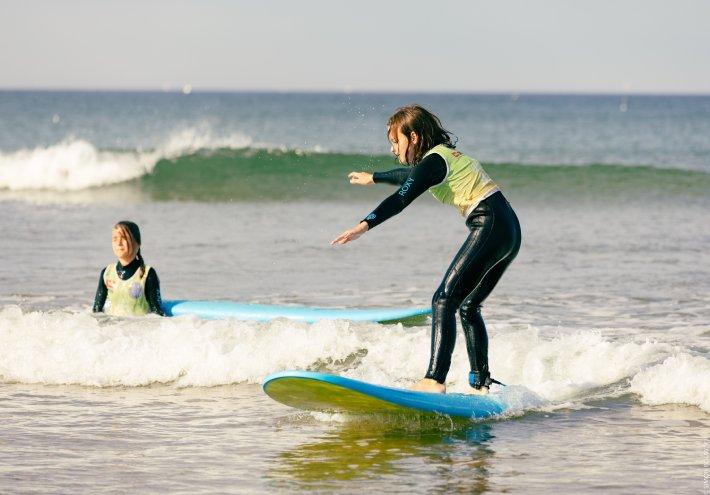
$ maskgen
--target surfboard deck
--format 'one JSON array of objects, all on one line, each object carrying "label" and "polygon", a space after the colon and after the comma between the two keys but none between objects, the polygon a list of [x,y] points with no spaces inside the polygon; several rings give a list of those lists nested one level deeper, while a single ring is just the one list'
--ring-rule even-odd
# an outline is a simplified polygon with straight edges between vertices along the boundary
[{"label": "surfboard deck", "polygon": [[466,418],[483,418],[503,413],[506,407],[495,394],[481,396],[455,393],[443,394],[420,392],[397,388],[381,386],[336,375],[305,371],[285,371],[272,374],[266,377],[262,385],[265,393],[278,402],[298,409],[334,413],[377,414],[410,414],[433,413]]},{"label": "surfboard deck", "polygon": [[163,302],[163,308],[167,316],[193,315],[206,319],[217,319],[232,318],[251,321],[267,321],[277,318],[284,318],[311,323],[319,320],[330,319],[338,319],[367,322],[401,322],[415,324],[425,319],[427,315],[431,313],[431,309],[422,307],[388,308],[348,309],[255,304],[242,303],[227,301],[206,301],[170,300]]}]

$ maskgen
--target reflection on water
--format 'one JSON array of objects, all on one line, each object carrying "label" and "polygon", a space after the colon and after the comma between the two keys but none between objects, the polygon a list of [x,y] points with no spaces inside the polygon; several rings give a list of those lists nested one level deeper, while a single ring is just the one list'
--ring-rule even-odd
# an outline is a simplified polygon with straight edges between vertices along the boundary
[{"label": "reflection on water", "polygon": [[498,492],[527,494],[572,493],[696,493],[702,485],[704,454],[710,429],[710,415],[697,408],[679,405],[651,406],[640,404],[634,395],[592,400],[552,411],[530,411],[514,418],[473,422],[438,416],[415,417],[409,416],[347,417],[296,412],[271,400],[257,385],[177,388],[163,385],[109,388],[15,384],[0,384],[0,493],[286,493],[318,491],[324,493],[469,493]]},{"label": "reflection on water", "polygon": [[[350,421],[338,423],[329,431],[312,442],[296,445],[280,453],[266,476],[280,489],[297,487],[304,490],[333,489],[347,482],[349,486],[366,485],[370,482],[383,483],[389,477],[398,479],[398,487],[406,491],[421,489],[470,493],[482,493],[488,489],[489,465],[495,454],[489,443],[495,423],[462,421],[440,416],[405,417],[395,416],[355,417]],[[406,481],[402,486],[403,472],[407,472]]]}]

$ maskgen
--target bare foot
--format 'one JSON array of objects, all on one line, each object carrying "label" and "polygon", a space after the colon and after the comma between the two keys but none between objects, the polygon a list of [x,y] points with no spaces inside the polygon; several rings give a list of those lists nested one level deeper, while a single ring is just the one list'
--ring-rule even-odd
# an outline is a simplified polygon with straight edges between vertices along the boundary
[{"label": "bare foot", "polygon": [[411,390],[418,391],[436,393],[446,393],[446,389],[445,385],[439,383],[435,380],[426,378],[424,378],[415,383],[411,388]]},{"label": "bare foot", "polygon": [[489,392],[489,387],[485,386],[483,386],[479,389],[477,389],[473,387],[469,387],[468,393],[472,395],[487,395]]}]

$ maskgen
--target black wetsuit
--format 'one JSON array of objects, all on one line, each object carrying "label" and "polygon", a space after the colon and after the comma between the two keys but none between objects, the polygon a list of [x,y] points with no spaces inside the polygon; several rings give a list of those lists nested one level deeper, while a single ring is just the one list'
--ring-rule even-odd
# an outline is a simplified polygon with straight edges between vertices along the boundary
[{"label": "black wetsuit", "polygon": [[[165,316],[162,306],[160,291],[160,283],[156,271],[151,267],[148,272],[145,284],[145,296],[151,312],[155,313],[161,316]],[[99,282],[95,296],[93,308],[93,312],[102,312],[105,304],[108,293],[104,280],[104,275],[106,268],[104,268],[100,274]],[[125,267],[118,262],[116,264],[116,270],[117,274],[121,280],[127,280],[134,275],[142,263],[137,257]]]},{"label": "black wetsuit", "polygon": [[[456,311],[458,310],[465,335],[471,370],[470,384],[477,388],[490,384],[490,375],[488,367],[488,340],[485,324],[480,313],[481,306],[519,250],[521,239],[519,222],[513,210],[501,192],[496,192],[479,203],[465,220],[470,233],[460,250],[454,258],[432,300],[432,328],[431,357],[426,377],[443,384],[449,370],[456,337]],[[431,153],[415,166],[373,174],[374,182],[400,185],[399,189],[385,200],[363,220],[372,228],[400,212],[417,197],[429,188],[443,182],[447,173],[446,161],[439,154]]]}]

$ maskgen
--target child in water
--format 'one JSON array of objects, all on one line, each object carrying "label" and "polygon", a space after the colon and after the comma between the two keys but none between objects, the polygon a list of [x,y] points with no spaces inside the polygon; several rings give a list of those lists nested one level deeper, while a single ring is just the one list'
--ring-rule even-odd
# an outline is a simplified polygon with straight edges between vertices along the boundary
[{"label": "child in water", "polygon": [[391,145],[391,151],[402,164],[412,166],[379,173],[353,172],[349,174],[350,183],[364,185],[383,183],[398,185],[399,189],[355,226],[336,237],[330,244],[344,244],[353,240],[400,212],[424,191],[429,190],[438,201],[456,207],[465,219],[470,233],[454,258],[432,300],[432,332],[430,364],[424,378],[413,385],[414,390],[444,393],[446,389],[444,384],[449,370],[456,336],[456,311],[460,316],[466,341],[470,364],[469,383],[473,394],[487,394],[492,383],[500,383],[490,377],[488,362],[488,340],[486,328],[480,312],[481,306],[518,252],[521,241],[520,225],[515,213],[503,195],[478,162],[456,150],[450,134],[435,115],[418,105],[411,105],[397,110],[387,122],[387,135]]},{"label": "child in water", "polygon": [[109,265],[101,271],[99,282],[95,297],[93,308],[93,312],[102,312],[107,298],[109,302],[108,314],[124,316],[140,316],[152,312],[164,317],[160,293],[160,285],[156,271],[145,263],[140,251],[141,237],[138,225],[130,221],[121,221],[114,225],[112,232],[112,245],[113,251],[117,258],[117,263]]}]

